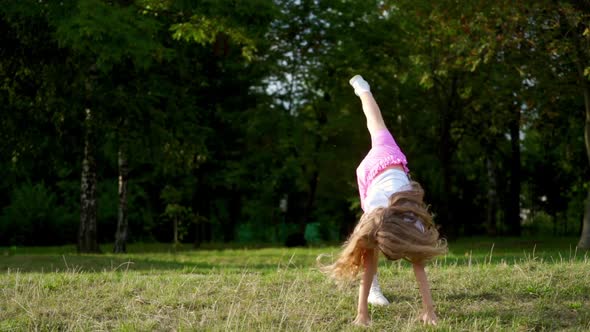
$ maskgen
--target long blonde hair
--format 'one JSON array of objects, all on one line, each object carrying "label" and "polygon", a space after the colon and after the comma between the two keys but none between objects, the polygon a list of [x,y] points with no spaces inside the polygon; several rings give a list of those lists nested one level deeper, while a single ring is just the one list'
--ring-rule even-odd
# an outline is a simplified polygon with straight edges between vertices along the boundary
[{"label": "long blonde hair", "polygon": [[359,274],[363,266],[363,254],[366,249],[378,249],[390,260],[405,259],[413,263],[422,263],[447,252],[447,244],[445,240],[439,238],[439,233],[434,224],[432,216],[423,200],[424,192],[420,185],[416,182],[412,182],[408,190],[396,192],[390,197],[388,207],[376,209],[363,215],[349,238],[344,244],[341,253],[333,264],[325,266],[320,266],[320,270],[337,281],[345,282],[354,280]]}]

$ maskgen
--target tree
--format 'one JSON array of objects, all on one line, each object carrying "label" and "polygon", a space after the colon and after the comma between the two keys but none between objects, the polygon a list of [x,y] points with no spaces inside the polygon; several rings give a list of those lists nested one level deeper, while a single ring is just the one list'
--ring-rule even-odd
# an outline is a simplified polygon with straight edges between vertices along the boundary
[{"label": "tree", "polygon": [[192,207],[199,219],[211,219],[212,223],[199,223],[196,227],[209,234],[196,235],[211,238],[211,225],[220,225],[223,241],[233,241],[236,225],[243,220],[248,210],[244,200],[257,201],[261,195],[256,190],[271,181],[266,176],[258,178],[252,175],[263,167],[268,174],[268,164],[253,164],[259,150],[249,151],[248,146],[251,138],[249,125],[255,123],[260,110],[266,106],[269,98],[265,98],[263,78],[271,67],[266,65],[269,42],[264,38],[275,8],[272,3],[265,1],[253,1],[235,6],[229,1],[175,4],[158,8],[163,17],[169,17],[168,21],[178,54],[177,72],[181,72],[172,85],[174,98],[168,102],[171,107],[166,112],[176,127],[170,129],[164,140],[166,144],[163,154],[162,175],[175,183],[183,178],[194,185],[185,194],[192,196]]},{"label": "tree", "polygon": [[[115,66],[120,63],[129,63],[137,68],[147,68],[153,61],[153,54],[162,53],[163,46],[152,39],[158,24],[154,19],[138,13],[134,5],[110,4],[95,0],[77,2],[75,7],[66,9],[59,17],[50,17],[56,30],[56,38],[62,46],[70,48],[79,65],[78,70],[84,82],[86,93],[84,110],[86,114],[86,134],[83,164],[81,199],[81,217],[78,252],[95,252],[99,250],[96,244],[96,212],[95,193],[96,171],[94,164],[95,141],[93,139],[97,125],[109,118],[108,109],[100,95],[103,90],[107,91],[112,86],[98,84],[108,83],[108,78]],[[61,9],[56,7],[55,13]]]},{"label": "tree", "polygon": [[[573,1],[555,2],[543,1],[526,8],[520,8],[522,14],[518,17],[526,27],[524,37],[531,46],[531,50],[534,55],[528,69],[533,88],[539,92],[536,96],[537,102],[541,104],[539,121],[546,121],[550,120],[547,116],[561,111],[555,108],[560,100],[571,98],[578,99],[584,110],[585,124],[584,134],[587,158],[590,162],[590,91],[589,83],[590,75],[590,7],[587,3]],[[590,188],[589,191],[582,224],[582,231],[578,247],[583,248],[590,248]]]},{"label": "tree", "polygon": [[[368,1],[355,3],[332,0],[234,2],[230,0],[197,2],[148,0],[120,1],[84,0],[70,2],[0,1],[0,35],[5,46],[0,52],[0,102],[4,117],[0,118],[0,155],[7,174],[0,183],[0,206],[12,205],[11,194],[30,184],[44,183],[51,203],[67,206],[68,216],[80,213],[81,247],[96,249],[92,238],[110,242],[114,230],[115,252],[125,252],[127,241],[180,239],[186,225],[184,241],[284,241],[287,235],[313,229],[324,239],[333,241],[348,233],[360,212],[354,170],[370,146],[358,100],[351,92],[347,79],[358,72],[368,78],[388,125],[410,161],[411,176],[422,183],[444,234],[451,235],[489,233],[503,235],[529,231],[540,210],[553,218],[556,231],[573,227],[562,219],[581,219],[590,163],[574,155],[588,157],[581,134],[583,124],[573,121],[587,114],[588,58],[588,7],[581,3],[540,1],[530,5],[505,1],[488,2]],[[161,199],[163,183],[174,187],[182,198],[172,203]],[[155,223],[163,214],[187,221],[188,212],[202,223],[180,222]],[[288,210],[280,210],[281,200],[288,200]],[[531,210],[524,225],[520,214]]]},{"label": "tree", "polygon": [[118,168],[119,172],[118,187],[119,202],[117,223],[117,227],[115,235],[115,242],[113,250],[116,253],[126,253],[126,245],[128,237],[128,180],[129,174],[128,151],[127,134],[126,130],[127,124],[127,120],[125,120],[119,136],[122,141],[119,146],[118,157]]}]

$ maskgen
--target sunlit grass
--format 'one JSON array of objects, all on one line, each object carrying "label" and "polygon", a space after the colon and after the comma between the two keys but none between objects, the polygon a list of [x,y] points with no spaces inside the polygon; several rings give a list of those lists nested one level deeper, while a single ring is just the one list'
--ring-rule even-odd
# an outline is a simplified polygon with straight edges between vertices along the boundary
[{"label": "sunlit grass", "polygon": [[[356,288],[339,289],[317,271],[315,259],[320,253],[337,254],[338,247],[307,248],[217,249],[192,251],[188,245],[174,251],[170,245],[130,245],[129,254],[75,255],[75,247],[31,248],[0,248],[0,330],[148,330],[321,331],[359,330],[350,324],[354,317],[356,302]],[[428,270],[433,289],[433,294],[441,321],[436,330],[468,331],[477,330],[562,330],[585,331],[590,329],[590,262],[587,253],[575,250],[576,239],[552,239],[530,240],[475,238],[450,243],[450,254],[432,263]],[[402,262],[389,262],[381,260],[380,277],[384,293],[393,301],[391,306],[371,308],[373,323],[369,330],[423,330],[424,326],[415,321],[420,305],[419,295],[409,264]]]}]

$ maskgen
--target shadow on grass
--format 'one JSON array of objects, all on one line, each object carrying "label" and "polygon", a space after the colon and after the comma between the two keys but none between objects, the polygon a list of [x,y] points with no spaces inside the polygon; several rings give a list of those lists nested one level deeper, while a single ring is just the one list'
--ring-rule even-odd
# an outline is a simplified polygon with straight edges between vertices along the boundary
[{"label": "shadow on grass", "polygon": [[495,307],[473,311],[469,310],[464,312],[442,313],[448,320],[454,318],[461,321],[486,320],[495,320],[499,323],[497,327],[502,329],[515,330],[515,323],[519,326],[518,331],[560,331],[572,329],[579,331],[585,330],[588,325],[588,316],[587,312],[570,309],[566,307],[561,303],[541,303],[539,302],[532,305],[515,307]]},{"label": "shadow on grass", "polygon": [[6,272],[35,273],[73,272],[78,273],[115,272],[138,271],[173,271],[183,273],[196,273],[203,274],[225,272],[266,272],[275,271],[280,264],[270,262],[266,263],[254,262],[250,263],[246,260],[219,263],[164,260],[164,259],[115,256],[81,255],[64,255],[60,256],[50,255],[18,255],[5,257],[0,260],[0,271]]},{"label": "shadow on grass", "polygon": [[[316,256],[325,253],[332,253],[327,260],[333,260],[339,251],[339,247],[303,248],[276,248],[254,249],[236,248],[235,244],[225,250],[220,248],[192,250],[182,245],[176,253],[171,252],[170,244],[153,243],[145,244],[130,244],[130,254],[116,255],[107,253],[95,255],[76,255],[74,246],[46,247],[0,248],[0,273],[11,271],[30,272],[45,272],[68,271],[87,272],[118,271],[178,271],[182,273],[236,273],[245,271],[259,273],[273,272],[280,268],[316,268]],[[449,244],[449,255],[437,259],[432,265],[439,266],[477,266],[501,264],[513,264],[534,263],[527,265],[527,269],[534,269],[536,264],[549,264],[588,260],[588,252],[575,249],[576,238],[463,238]],[[109,245],[102,245],[106,253],[110,249]],[[383,261],[382,265],[396,264]]]},{"label": "shadow on grass", "polygon": [[504,299],[497,294],[489,292],[481,292],[479,293],[475,292],[471,293],[467,292],[463,292],[461,293],[457,293],[445,295],[445,299],[450,300],[470,300],[483,301],[481,300],[496,302],[500,302]]}]

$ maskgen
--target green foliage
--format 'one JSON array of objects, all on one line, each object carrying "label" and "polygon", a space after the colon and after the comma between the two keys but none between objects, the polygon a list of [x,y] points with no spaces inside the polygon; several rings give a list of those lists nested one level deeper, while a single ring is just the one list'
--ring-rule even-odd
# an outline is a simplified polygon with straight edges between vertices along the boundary
[{"label": "green foliage", "polygon": [[186,236],[190,223],[195,224],[203,220],[198,215],[193,212],[192,208],[181,205],[182,199],[182,192],[171,186],[167,186],[162,190],[161,197],[165,204],[165,209],[160,217],[163,222],[169,223],[173,223],[177,226],[175,237],[176,235],[180,242]]},{"label": "green foliage", "polygon": [[121,6],[98,0],[83,0],[77,2],[76,8],[66,12],[53,23],[56,27],[55,35],[61,47],[67,47],[95,62],[97,68],[105,72],[109,72],[115,64],[130,59],[138,69],[146,69],[151,65],[153,60],[161,61],[171,55],[170,51],[163,47],[158,41],[153,38],[161,28],[161,23],[149,16],[139,14],[134,6]]},{"label": "green foliage", "polygon": [[195,42],[202,45],[207,45],[212,43],[222,36],[226,35],[233,41],[241,45],[242,49],[242,54],[247,60],[251,60],[256,51],[255,42],[251,39],[239,28],[228,27],[227,23],[219,19],[213,19],[200,15],[193,15],[188,22],[173,24],[170,28],[173,38],[177,40],[183,40],[191,42]]},{"label": "green foliage", "polygon": [[57,203],[57,195],[42,183],[33,184],[29,183],[24,183],[12,191],[10,205],[5,207],[0,218],[0,243],[19,245],[51,245],[69,243],[76,236],[78,216]]},{"label": "green foliage", "polygon": [[236,240],[240,243],[270,243],[273,239],[274,228],[267,228],[265,232],[260,232],[260,225],[253,223],[240,223],[236,228],[236,233],[237,237]]},{"label": "green foliage", "polygon": [[163,189],[160,196],[163,201],[167,204],[173,204],[180,203],[182,200],[182,192],[177,189],[173,187],[168,185]]},{"label": "green foliage", "polygon": [[[325,0],[178,1],[158,0],[116,1],[86,0],[63,2],[22,0],[0,2],[0,33],[6,45],[0,59],[0,155],[6,174],[0,182],[0,205],[13,215],[14,194],[28,183],[45,182],[48,196],[55,187],[55,204],[63,207],[74,225],[79,207],[79,170],[83,147],[83,115],[86,108],[94,110],[99,187],[99,234],[102,241],[111,241],[117,217],[117,153],[127,149],[130,173],[129,198],[130,239],[168,239],[173,219],[179,220],[184,241],[284,242],[289,235],[305,233],[310,244],[343,239],[360,215],[354,169],[371,145],[358,99],[352,92],[346,80],[357,72],[368,78],[386,122],[408,159],[413,178],[423,184],[437,221],[466,235],[489,232],[492,224],[500,234],[510,229],[505,218],[517,199],[521,209],[536,212],[536,219],[526,231],[546,233],[542,215],[553,217],[558,234],[578,231],[586,197],[588,165],[583,135],[584,103],[582,88],[587,81],[590,62],[587,6],[572,1],[539,1],[526,5],[509,1],[351,1]],[[521,184],[521,195],[511,195],[511,182]],[[520,173],[509,166],[521,152]],[[12,242],[13,234],[7,231],[0,242]],[[286,197],[288,207],[284,212],[278,204]]]}]

